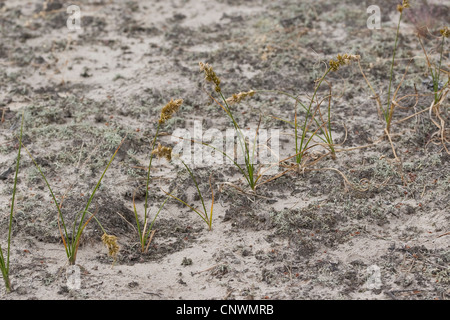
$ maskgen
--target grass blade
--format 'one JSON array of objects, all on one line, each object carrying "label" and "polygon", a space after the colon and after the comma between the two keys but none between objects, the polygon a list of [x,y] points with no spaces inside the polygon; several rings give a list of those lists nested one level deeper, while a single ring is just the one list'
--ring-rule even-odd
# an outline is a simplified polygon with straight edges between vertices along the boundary
[{"label": "grass blade", "polygon": [[13,213],[14,215],[15,200],[17,189],[17,183],[20,164],[21,153],[23,132],[24,118],[24,112],[23,110],[22,115],[20,132],[19,139],[18,137],[19,143],[18,152],[16,160],[16,168],[15,172],[13,190],[11,204],[11,209],[9,217],[8,236],[7,240],[7,244],[6,261],[2,249],[0,245],[0,267],[4,281],[7,294],[11,291],[11,286],[9,277],[10,271],[10,255],[11,247],[12,227]]}]

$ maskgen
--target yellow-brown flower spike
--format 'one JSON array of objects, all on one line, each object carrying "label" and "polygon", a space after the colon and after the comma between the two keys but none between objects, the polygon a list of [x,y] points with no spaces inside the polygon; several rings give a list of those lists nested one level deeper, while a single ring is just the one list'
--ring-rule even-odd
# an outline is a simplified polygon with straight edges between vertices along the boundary
[{"label": "yellow-brown flower spike", "polygon": [[171,99],[171,101],[163,107],[161,111],[161,115],[159,121],[160,124],[163,124],[172,117],[174,113],[178,111],[184,100],[180,99],[175,100]]},{"label": "yellow-brown flower spike", "polygon": [[440,30],[441,35],[444,37],[448,38],[450,35],[450,30],[446,25],[444,28]]},{"label": "yellow-brown flower spike", "polygon": [[398,5],[397,7],[397,11],[399,11],[400,13],[404,10],[402,9],[409,8],[410,8],[409,0],[403,0],[402,5]]},{"label": "yellow-brown flower spike", "polygon": [[102,239],[102,241],[107,247],[109,251],[109,255],[115,259],[113,260],[115,260],[120,249],[117,243],[117,237],[112,235],[107,235],[109,234],[104,233],[101,239]]},{"label": "yellow-brown flower spike", "polygon": [[237,94],[233,94],[231,98],[226,99],[227,103],[230,105],[241,102],[244,99],[248,97],[252,97],[256,92],[253,90],[251,90],[247,92],[241,92]]},{"label": "yellow-brown flower spike", "polygon": [[169,161],[171,161],[172,157],[172,148],[168,147],[165,147],[158,143],[158,147],[154,150],[152,152],[153,155],[157,155],[160,158],[165,158]]},{"label": "yellow-brown flower spike", "polygon": [[351,61],[356,61],[360,60],[360,56],[358,55],[342,54],[344,55],[338,55],[336,59],[337,60],[330,60],[329,64],[331,72],[332,71],[337,71],[341,66],[346,65],[351,63]]},{"label": "yellow-brown flower spike", "polygon": [[220,84],[220,80],[219,78],[214,71],[212,67],[207,63],[205,64],[199,61],[200,71],[204,71],[205,75],[205,80],[208,82],[213,82],[215,85],[215,91],[217,92],[221,92]]}]

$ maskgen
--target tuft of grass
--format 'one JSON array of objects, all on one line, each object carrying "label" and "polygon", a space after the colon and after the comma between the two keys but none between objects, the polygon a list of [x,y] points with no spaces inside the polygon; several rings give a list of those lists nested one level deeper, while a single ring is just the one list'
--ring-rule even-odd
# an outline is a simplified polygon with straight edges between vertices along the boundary
[{"label": "tuft of grass", "polygon": [[162,125],[172,118],[174,114],[178,111],[183,102],[183,99],[171,100],[162,108],[155,135],[152,142],[151,151],[147,170],[146,187],[144,210],[144,217],[143,226],[141,227],[135,203],[134,196],[133,197],[133,205],[138,235],[142,253],[148,252],[149,246],[154,236],[155,230],[153,230],[153,226],[159,214],[167,201],[169,197],[166,198],[159,208],[159,209],[151,221],[148,210],[148,204],[149,186],[151,178],[151,172],[152,162],[154,155],[164,156],[170,160],[171,150],[166,149],[160,145],[155,149],[157,139]]},{"label": "tuft of grass", "polygon": [[12,196],[11,204],[11,208],[9,216],[9,221],[7,242],[6,257],[5,259],[3,250],[0,244],[0,268],[5,285],[6,291],[8,294],[11,290],[10,275],[10,257],[11,247],[12,227],[12,223],[14,212],[15,199],[17,188],[17,184],[20,162],[23,132],[24,114],[22,114],[21,126],[20,131],[19,140],[19,144],[16,162],[16,167],[14,181]]},{"label": "tuft of grass", "polygon": [[392,60],[391,62],[389,76],[389,83],[387,97],[387,102],[384,107],[379,96],[375,91],[369,82],[364,73],[360,64],[359,66],[361,73],[366,81],[374,96],[374,99],[376,99],[378,107],[378,111],[384,120],[385,124],[385,132],[389,135],[391,127],[391,124],[395,108],[398,104],[395,100],[399,89],[404,80],[406,73],[406,71],[403,77],[394,93],[392,95],[392,90],[394,74],[394,70],[395,60],[400,31],[400,25],[402,20],[403,14],[404,9],[410,8],[409,0],[403,0],[402,4],[397,6],[397,9],[400,13],[396,31],[396,35],[393,50]]},{"label": "tuft of grass", "polygon": [[[297,165],[301,165],[307,151],[315,145],[311,146],[314,137],[318,138],[322,141],[321,145],[329,149],[333,159],[336,159],[336,152],[332,134],[331,123],[331,100],[332,98],[331,85],[329,94],[320,100],[316,98],[319,90],[323,82],[329,83],[325,79],[330,72],[336,72],[343,66],[355,61],[359,61],[361,56],[345,53],[337,56],[335,60],[330,60],[325,72],[316,82],[313,94],[308,104],[302,103],[299,98],[285,92],[277,90],[262,90],[256,92],[273,92],[287,96],[293,99],[296,103],[293,122],[274,117],[277,119],[288,123],[294,127],[295,151],[294,158]],[[303,124],[299,124],[298,105],[302,107],[305,113]],[[326,99],[328,99],[328,104],[326,114],[325,120],[321,110],[321,106]],[[312,129],[313,122],[317,127]]]},{"label": "tuft of grass", "polygon": [[[230,105],[239,102],[245,98],[253,96],[256,91],[252,91],[236,94],[227,99],[224,96],[220,85],[221,81],[209,64],[200,62],[200,71],[205,72],[205,81],[214,83],[216,93],[219,95],[223,102],[222,104],[210,95],[210,96],[225,112],[231,121],[234,127],[240,147],[244,156],[245,168],[241,167],[233,158],[223,152],[222,152],[226,157],[230,159],[243,175],[249,186],[253,190],[255,190],[258,181],[261,175],[258,175],[254,162],[256,151],[256,143],[253,144],[254,148],[250,148],[250,145],[237,122]],[[255,137],[255,142],[257,138],[257,131]],[[210,146],[210,145],[203,143],[203,145]]]},{"label": "tuft of grass", "polygon": [[206,208],[205,202],[196,179],[192,171],[186,164],[183,160],[179,159],[182,163],[188,172],[191,178],[195,185],[197,192],[202,204],[203,212],[201,209],[197,209],[190,205],[186,202],[171,194],[164,191],[167,195],[173,198],[188,207],[193,211],[198,214],[201,218],[207,225],[210,231],[212,230],[212,223],[214,203],[214,194],[211,180],[211,176],[209,181],[211,190],[212,200],[211,207],[208,214],[208,210]]},{"label": "tuft of grass", "polygon": [[[62,212],[62,200],[59,204],[55,195],[46,177],[40,167],[35,160],[28,149],[24,146],[28,154],[32,160],[46,184],[56,206],[58,213],[58,225],[68,260],[69,265],[75,265],[81,237],[84,230],[90,221],[94,218],[97,211],[93,213],[88,210],[90,210],[90,206],[97,190],[98,190],[105,175],[110,166],[126,138],[124,137],[115,151],[108,163],[91,194],[87,203],[84,209],[76,214],[75,217],[72,228],[72,235],[69,237],[68,227],[65,222],[63,213]],[[99,220],[95,219],[99,224]]]},{"label": "tuft of grass", "polygon": [[441,35],[440,52],[440,56],[437,66],[436,64],[433,72],[432,64],[429,59],[429,58],[419,34],[417,36],[425,56],[429,72],[432,78],[434,97],[434,104],[438,104],[442,97],[444,89],[449,85],[450,81],[450,76],[446,83],[440,89],[441,83],[440,78],[441,74],[442,60],[444,51],[445,39],[450,36],[450,29],[446,26],[440,30]]},{"label": "tuft of grass", "polygon": [[[295,150],[295,154],[286,159],[279,161],[278,163],[294,158],[297,166],[302,165],[303,158],[309,149],[316,145],[310,145],[316,135],[322,142],[317,144],[330,149],[331,157],[336,159],[336,152],[331,129],[331,103],[332,95],[330,83],[330,93],[325,98],[317,99],[317,94],[322,83],[327,81],[325,79],[330,72],[336,72],[339,68],[352,62],[360,60],[360,56],[351,54],[337,55],[336,60],[331,60],[325,72],[316,82],[317,84],[308,105],[304,104],[296,97],[288,93],[278,90],[263,90],[243,92],[233,95],[227,99],[222,95],[221,82],[211,66],[200,62],[200,70],[205,72],[205,81],[211,82],[215,85],[214,89],[223,101],[223,104],[210,95],[211,98],[224,110],[231,121],[235,129],[241,149],[245,159],[245,167],[241,166],[231,157],[227,154],[211,145],[205,143],[192,140],[195,143],[199,143],[212,148],[228,157],[244,176],[250,188],[254,191],[258,185],[265,183],[277,178],[293,168],[286,171],[261,183],[258,182],[262,175],[256,168],[253,162],[254,156],[256,152],[255,148],[251,148],[246,138],[238,124],[230,106],[252,96],[257,93],[268,92],[273,92],[284,95],[294,99],[296,103],[294,118],[294,122],[288,121],[274,117],[276,119],[288,123],[294,127]],[[298,119],[298,104],[302,107],[305,112],[304,125],[300,125]],[[328,104],[325,119],[320,107],[327,98]],[[318,128],[311,129],[314,122]],[[258,130],[256,130],[255,141],[256,142],[259,126],[258,124]]]}]

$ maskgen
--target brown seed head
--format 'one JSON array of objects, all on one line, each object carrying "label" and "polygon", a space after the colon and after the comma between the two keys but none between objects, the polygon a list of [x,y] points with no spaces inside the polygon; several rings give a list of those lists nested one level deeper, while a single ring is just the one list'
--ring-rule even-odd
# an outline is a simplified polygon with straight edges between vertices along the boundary
[{"label": "brown seed head", "polygon": [[159,143],[158,142],[158,147],[152,151],[153,156],[154,155],[156,155],[160,158],[165,158],[169,161],[171,161],[172,157],[172,148],[163,146]]},{"label": "brown seed head", "polygon": [[215,84],[215,88],[216,92],[221,92],[220,84],[220,80],[219,78],[214,71],[212,67],[207,63],[205,64],[199,61],[200,71],[204,71],[205,75],[205,80],[208,82],[212,82]]},{"label": "brown seed head", "polygon": [[163,107],[161,111],[161,115],[159,121],[160,124],[163,124],[172,117],[173,114],[178,111],[180,106],[182,105],[183,101],[184,100],[180,99],[175,100],[171,99],[171,101]]},{"label": "brown seed head", "polygon": [[450,35],[450,30],[446,25],[444,28],[440,30],[441,35],[444,37],[448,38]]},{"label": "brown seed head", "polygon": [[237,94],[233,94],[231,98],[226,99],[227,103],[230,105],[237,103],[248,97],[252,97],[256,92],[253,90],[251,90],[247,92],[241,92]]},{"label": "brown seed head", "polygon": [[410,8],[409,0],[403,0],[402,5],[397,5],[397,11],[399,11],[400,13],[404,10],[402,9],[409,8]]},{"label": "brown seed head", "polygon": [[108,235],[105,233],[104,233],[101,239],[102,239],[102,241],[107,247],[109,251],[109,255],[113,257],[114,259],[115,260],[119,251],[119,247],[117,243],[117,237],[113,235]]},{"label": "brown seed head", "polygon": [[356,61],[360,60],[360,56],[358,55],[342,54],[344,55],[338,55],[336,59],[337,60],[330,60],[329,64],[330,66],[330,70],[333,71],[337,71],[341,66],[352,63],[350,62],[352,61]]}]

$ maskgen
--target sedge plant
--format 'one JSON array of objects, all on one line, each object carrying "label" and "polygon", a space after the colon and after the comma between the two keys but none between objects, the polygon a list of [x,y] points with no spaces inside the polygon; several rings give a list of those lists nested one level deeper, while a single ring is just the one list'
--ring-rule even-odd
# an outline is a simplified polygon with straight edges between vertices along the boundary
[{"label": "sedge plant", "polygon": [[[251,145],[237,122],[232,110],[231,105],[239,102],[246,98],[254,95],[255,91],[242,92],[238,94],[235,94],[231,97],[227,99],[224,96],[220,85],[221,81],[213,69],[209,64],[200,62],[200,70],[204,72],[206,81],[215,84],[215,91],[220,97],[224,104],[221,103],[211,96],[212,99],[223,109],[233,125],[237,135],[237,139],[243,155],[245,167],[241,166],[235,161],[233,157],[222,152],[226,157],[230,159],[243,175],[251,190],[255,190],[260,176],[257,171],[254,161],[256,153],[256,143],[253,143],[253,148]],[[255,137],[255,142],[257,138],[257,131]],[[209,145],[202,143],[205,145],[210,146]]]},{"label": "sedge plant", "polygon": [[437,104],[440,100],[443,94],[443,90],[442,89],[448,86],[450,81],[450,76],[441,90],[440,86],[441,82],[440,81],[441,74],[441,70],[443,55],[444,51],[445,39],[450,36],[450,29],[446,26],[440,29],[441,36],[440,51],[440,55],[438,63],[433,70],[432,64],[429,59],[428,55],[422,42],[419,33],[418,38],[421,46],[424,52],[428,68],[430,74],[432,79],[434,98],[434,104]]},{"label": "sedge plant", "polygon": [[151,219],[148,208],[149,188],[151,177],[152,162],[155,154],[170,160],[171,150],[170,148],[163,147],[159,144],[158,148],[155,148],[157,139],[162,125],[164,125],[167,120],[171,119],[174,113],[178,111],[183,102],[182,98],[174,100],[172,99],[162,108],[159,121],[158,122],[155,135],[152,141],[148,167],[147,169],[146,186],[144,208],[144,218],[143,223],[141,226],[133,195],[133,205],[141,252],[143,253],[147,253],[154,234],[153,226],[159,214],[163,208],[169,197],[161,204],[155,216]]},{"label": "sedge plant", "polygon": [[[305,104],[297,97],[287,92],[279,90],[256,90],[257,93],[274,93],[287,96],[295,101],[294,121],[291,121],[274,116],[272,116],[274,119],[282,121],[294,127],[295,145],[295,153],[292,157],[298,165],[301,164],[303,156],[309,147],[309,144],[314,136],[322,141],[321,145],[329,148],[332,158],[336,160],[336,151],[335,151],[331,127],[331,102],[332,94],[328,95],[329,102],[328,104],[327,117],[326,121],[324,120],[320,110],[320,106],[324,100],[317,102],[317,106],[312,113],[313,100],[310,101],[310,105]],[[300,126],[298,120],[299,115],[298,108],[299,104],[305,112],[305,120],[306,126]],[[313,131],[310,129],[313,122],[316,124],[317,128]],[[319,112],[320,118],[322,121],[322,125],[316,116],[317,112]],[[307,139],[308,134],[311,134],[310,139]],[[300,143],[302,137],[305,143]],[[299,134],[303,134],[299,140]],[[318,90],[318,87],[314,88]]]},{"label": "sedge plant", "polygon": [[[223,100],[223,104],[211,97],[215,102],[221,106],[228,116],[233,124],[244,156],[245,163],[245,167],[242,167],[237,163],[231,157],[220,150],[202,142],[202,144],[213,148],[222,153],[234,163],[244,176],[251,189],[254,191],[262,175],[257,171],[252,161],[255,153],[255,148],[250,148],[248,143],[233,114],[231,105],[239,102],[248,97],[252,97],[255,93],[266,92],[276,92],[291,97],[302,107],[305,112],[305,117],[303,125],[299,124],[297,114],[297,106],[295,111],[294,122],[292,122],[280,119],[294,126],[295,148],[295,155],[289,158],[295,158],[297,165],[301,164],[303,156],[310,147],[310,144],[314,136],[318,136],[322,140],[324,145],[330,149],[333,160],[335,157],[335,152],[333,139],[331,131],[331,92],[328,98],[329,100],[326,120],[324,120],[320,110],[320,106],[324,100],[316,101],[317,94],[321,85],[325,80],[326,76],[331,72],[337,71],[339,67],[349,63],[360,59],[359,55],[344,54],[338,55],[337,60],[331,60],[330,65],[322,76],[317,82],[313,95],[309,102],[309,105],[304,104],[296,97],[288,93],[277,90],[263,90],[243,92],[234,95],[226,100],[223,94],[220,85],[220,80],[215,73],[210,65],[206,64],[200,63],[200,70],[205,72],[205,81],[212,82],[215,86],[215,90]],[[313,122],[318,126],[314,131],[310,129]],[[321,124],[316,116],[318,111],[322,122]],[[322,135],[316,135],[319,131]],[[315,101],[318,106],[314,106]],[[252,145],[256,146],[256,142]]]},{"label": "sedge plant", "polygon": [[[335,60],[330,60],[327,68],[321,78],[318,80],[308,106],[302,105],[306,112],[303,126],[299,126],[297,116],[297,107],[295,111],[294,129],[295,145],[296,163],[300,165],[306,150],[310,149],[310,144],[313,138],[320,130],[322,134],[321,138],[330,149],[333,160],[336,157],[335,152],[331,128],[331,86],[330,89],[330,93],[328,96],[327,120],[324,122],[320,109],[323,99],[319,101],[316,101],[316,96],[321,85],[329,73],[338,71],[340,67],[349,64],[353,61],[360,61],[360,55],[346,54],[339,54]],[[309,127],[313,120],[319,127],[315,130],[307,138],[307,133],[310,132]],[[317,111],[322,121],[321,125],[316,118]],[[315,100],[317,106],[313,111],[313,107]],[[300,137],[299,128],[302,132]]]},{"label": "sedge plant", "polygon": [[[337,56],[336,60],[330,60],[324,73],[316,82],[313,94],[308,103],[304,103],[296,96],[280,90],[257,90],[256,93],[275,93],[287,96],[295,101],[294,122],[276,117],[273,117],[289,124],[294,127],[295,153],[291,158],[295,158],[296,165],[301,165],[307,150],[311,148],[311,143],[314,137],[318,138],[322,141],[321,146],[329,148],[332,159],[336,159],[336,152],[331,129],[331,101],[332,97],[330,84],[330,94],[320,100],[317,99],[318,92],[323,82],[327,82],[326,77],[332,72],[336,72],[340,67],[355,61],[360,61],[360,56],[346,53]],[[328,99],[328,105],[325,120],[321,111],[321,105],[325,99]],[[305,113],[304,122],[299,124],[298,108],[299,104]],[[310,126],[314,123],[316,126],[315,130]]]},{"label": "sedge plant", "polygon": [[394,111],[396,104],[394,100],[395,96],[398,91],[398,88],[395,92],[393,100],[391,98],[393,93],[392,92],[394,73],[394,68],[398,42],[400,33],[400,27],[403,15],[403,11],[408,8],[410,8],[409,0],[403,0],[401,6],[400,3],[397,7],[397,11],[400,13],[397,26],[396,33],[395,41],[393,49],[393,53],[390,67],[389,78],[389,83],[387,95],[387,103],[383,106],[379,96],[375,91],[369,82],[364,73],[360,64],[359,65],[360,70],[362,74],[373,94],[377,102],[379,112],[383,119],[385,123],[385,131],[389,134]]},{"label": "sedge plant", "polygon": [[[202,205],[202,209],[196,208],[190,205],[185,201],[175,196],[171,193],[169,193],[163,190],[164,193],[186,206],[199,215],[202,220],[207,224],[209,230],[212,231],[212,223],[214,203],[214,194],[211,179],[209,180],[212,197],[212,203],[209,211],[206,208],[205,201],[199,186],[197,180],[190,167],[177,155],[175,155],[176,157],[183,165],[188,172],[196,188],[196,190]],[[168,161],[172,160],[173,155],[172,152],[172,148],[159,145],[157,149],[154,150],[154,154],[155,154],[159,157],[165,157]]]},{"label": "sedge plant", "polygon": [[[25,149],[35,165],[46,184],[54,203],[56,206],[58,214],[58,223],[60,234],[67,256],[69,265],[75,265],[81,237],[88,223],[94,218],[97,211],[93,213],[90,211],[90,207],[95,195],[99,188],[103,179],[124,141],[126,137],[124,137],[112,156],[98,181],[89,198],[86,205],[83,210],[76,213],[72,227],[72,232],[70,236],[68,226],[65,220],[62,211],[62,201],[58,203],[54,192],[42,170],[29,151],[25,146]],[[105,245],[109,248],[109,252],[114,258],[117,253],[118,247],[116,242],[117,238],[106,233],[98,220],[96,219],[104,232],[102,240]]]},{"label": "sedge plant", "polygon": [[8,294],[11,290],[10,275],[10,256],[11,248],[12,226],[12,222],[14,213],[16,190],[17,192],[17,185],[19,169],[20,162],[22,141],[24,117],[22,113],[22,118],[19,139],[18,154],[17,152],[16,167],[13,188],[11,204],[11,208],[9,216],[8,232],[6,254],[6,258],[2,248],[0,244],[0,268],[5,285],[6,291]]},{"label": "sedge plant", "polygon": [[[353,61],[360,61],[360,56],[346,53],[338,56],[335,60],[330,60],[327,68],[324,73],[316,82],[313,94],[308,104],[304,104],[296,97],[282,91],[274,91],[292,98],[296,101],[296,105],[294,117],[294,122],[284,121],[294,126],[295,152],[295,161],[297,165],[301,165],[304,156],[307,150],[311,148],[310,144],[315,136],[316,137],[323,141],[323,145],[327,146],[330,150],[331,155],[334,160],[336,157],[336,153],[334,145],[331,127],[331,101],[332,95],[330,86],[330,94],[319,102],[316,97],[323,82],[326,82],[326,77],[332,72],[338,71],[340,67],[349,64]],[[328,98],[327,117],[324,121],[320,108],[325,98]],[[305,112],[305,116],[302,126],[298,120],[298,112],[297,103],[301,106]],[[311,128],[311,124],[314,122],[317,127],[314,131]],[[317,113],[319,113],[319,117],[317,117]],[[321,135],[317,135],[320,131]],[[320,118],[321,122],[317,119]]]}]

